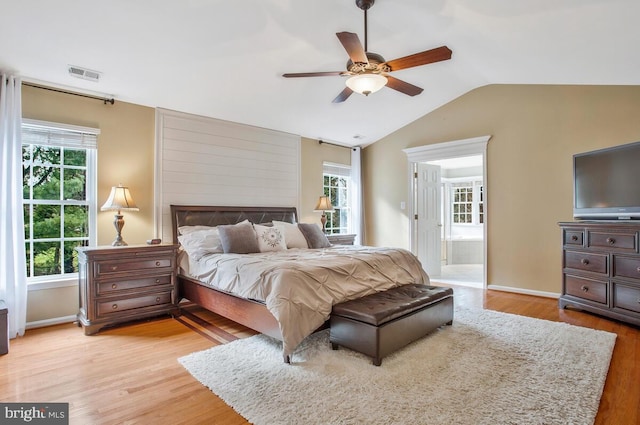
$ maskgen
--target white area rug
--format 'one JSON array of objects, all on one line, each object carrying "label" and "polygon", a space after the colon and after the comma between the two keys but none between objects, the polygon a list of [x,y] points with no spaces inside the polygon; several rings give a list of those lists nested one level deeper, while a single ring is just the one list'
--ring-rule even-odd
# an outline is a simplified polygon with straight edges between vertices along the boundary
[{"label": "white area rug", "polygon": [[615,341],[615,334],[564,324],[485,310],[456,310],[453,326],[447,326],[383,359],[381,367],[372,366],[371,359],[347,349],[331,350],[326,330],[308,338],[295,352],[291,366],[282,362],[281,343],[261,334],[179,358],[179,362],[198,380],[210,389],[250,422],[257,424],[492,424],[592,424],[597,412]]}]

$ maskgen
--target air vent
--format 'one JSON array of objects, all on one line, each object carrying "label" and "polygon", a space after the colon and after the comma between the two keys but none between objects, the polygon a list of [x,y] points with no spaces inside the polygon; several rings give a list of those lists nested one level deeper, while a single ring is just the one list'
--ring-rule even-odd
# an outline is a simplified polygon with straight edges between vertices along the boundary
[{"label": "air vent", "polygon": [[71,65],[68,67],[68,71],[71,76],[95,82],[99,82],[101,74],[100,72],[87,69]]}]

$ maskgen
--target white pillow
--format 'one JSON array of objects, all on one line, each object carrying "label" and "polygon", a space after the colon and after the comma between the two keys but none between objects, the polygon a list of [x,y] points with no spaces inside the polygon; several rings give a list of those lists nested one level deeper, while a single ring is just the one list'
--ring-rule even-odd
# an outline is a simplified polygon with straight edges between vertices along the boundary
[{"label": "white pillow", "polygon": [[197,225],[191,225],[187,226],[182,226],[178,227],[178,234],[183,235],[197,231],[214,229],[216,228],[211,226]]},{"label": "white pillow", "polygon": [[183,248],[191,258],[198,261],[205,255],[215,253],[222,253],[223,251],[221,240],[218,231],[217,227],[207,227],[206,229],[194,230],[178,236],[178,239]]},{"label": "white pillow", "polygon": [[286,222],[278,221],[272,221],[274,227],[280,229],[284,233],[284,237],[286,242],[287,248],[308,248],[307,242],[304,236],[296,224]]},{"label": "white pillow", "polygon": [[260,252],[279,251],[288,249],[285,240],[284,232],[276,227],[272,227],[261,225],[254,225],[257,239]]}]

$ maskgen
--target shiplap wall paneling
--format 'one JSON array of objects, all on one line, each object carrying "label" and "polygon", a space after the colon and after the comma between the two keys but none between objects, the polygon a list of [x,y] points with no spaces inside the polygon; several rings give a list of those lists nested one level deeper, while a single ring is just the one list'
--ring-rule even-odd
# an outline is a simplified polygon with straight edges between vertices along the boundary
[{"label": "shiplap wall paneling", "polygon": [[170,204],[192,205],[279,206],[299,206],[300,190],[300,136],[221,120],[160,109],[156,110],[156,142],[157,146],[156,175],[156,227],[163,240],[171,240]]}]

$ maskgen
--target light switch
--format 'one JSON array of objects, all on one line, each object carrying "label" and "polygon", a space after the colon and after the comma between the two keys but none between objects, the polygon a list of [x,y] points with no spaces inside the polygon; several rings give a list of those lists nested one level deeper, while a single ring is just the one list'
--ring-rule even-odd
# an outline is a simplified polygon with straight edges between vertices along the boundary
[{"label": "light switch", "polygon": [[406,208],[406,203],[405,201],[401,201],[400,206],[401,210],[405,210]]}]

